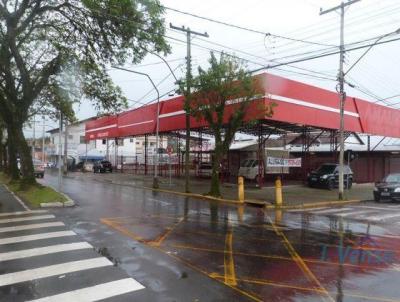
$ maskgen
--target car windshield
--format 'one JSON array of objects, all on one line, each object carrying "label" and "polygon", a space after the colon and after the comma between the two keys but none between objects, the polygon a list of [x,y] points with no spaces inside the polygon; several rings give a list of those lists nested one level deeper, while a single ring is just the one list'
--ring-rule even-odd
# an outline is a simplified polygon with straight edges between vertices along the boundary
[{"label": "car windshield", "polygon": [[385,182],[390,183],[400,183],[400,174],[389,174],[384,180]]},{"label": "car windshield", "polygon": [[317,171],[318,174],[330,174],[334,173],[336,166],[337,165],[322,165]]},{"label": "car windshield", "polygon": [[246,160],[242,162],[241,167],[247,167],[249,163],[249,160]]}]

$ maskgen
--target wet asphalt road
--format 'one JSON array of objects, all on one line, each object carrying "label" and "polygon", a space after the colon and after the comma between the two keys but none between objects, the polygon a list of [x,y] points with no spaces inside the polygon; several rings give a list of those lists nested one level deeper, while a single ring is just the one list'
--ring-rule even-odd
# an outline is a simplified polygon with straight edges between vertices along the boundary
[{"label": "wet asphalt road", "polygon": [[[134,301],[400,301],[400,288],[397,283],[400,276],[400,239],[400,205],[388,203],[365,203],[338,208],[324,208],[305,211],[267,212],[258,208],[224,205],[125,186],[121,186],[99,182],[90,178],[66,178],[63,183],[64,191],[79,204],[73,208],[52,210],[58,221],[62,221],[82,239],[95,247],[97,253],[110,259],[114,264],[145,287],[137,292]],[[58,179],[46,174],[44,181],[55,186]],[[130,296],[122,295],[109,301],[133,301]],[[31,285],[25,284],[24,290],[36,288]]]}]

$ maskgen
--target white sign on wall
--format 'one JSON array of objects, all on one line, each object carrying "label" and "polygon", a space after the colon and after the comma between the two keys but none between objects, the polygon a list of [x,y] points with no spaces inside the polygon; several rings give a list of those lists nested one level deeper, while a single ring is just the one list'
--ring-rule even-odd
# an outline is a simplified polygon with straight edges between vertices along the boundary
[{"label": "white sign on wall", "polygon": [[267,167],[301,167],[302,158],[281,158],[271,157],[267,157]]}]

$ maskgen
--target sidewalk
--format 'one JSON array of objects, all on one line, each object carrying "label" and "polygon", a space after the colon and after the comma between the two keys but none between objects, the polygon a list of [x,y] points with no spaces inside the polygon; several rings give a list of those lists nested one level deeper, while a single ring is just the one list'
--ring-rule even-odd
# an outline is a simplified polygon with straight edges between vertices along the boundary
[{"label": "sidewalk", "polygon": [[[321,202],[333,201],[337,201],[337,191],[331,191],[324,189],[318,189],[310,188],[300,185],[290,185],[286,186],[283,182],[283,193],[284,205],[298,205]],[[77,178],[89,178],[96,181],[120,185],[138,187],[152,187],[153,178],[149,176],[114,173],[100,174],[75,172],[70,174],[66,177]],[[245,200],[262,202],[269,204],[273,204],[275,199],[275,191],[274,187],[265,187],[261,189],[253,186],[245,186]],[[373,185],[354,185],[351,190],[345,192],[346,200],[372,200],[372,195]],[[159,179],[160,189],[184,193],[184,178],[172,178],[171,186],[168,178],[160,177]],[[191,178],[190,183],[190,187],[191,193],[200,194],[204,194],[208,192],[210,179]],[[221,184],[221,193],[224,199],[237,200],[237,184]]]}]

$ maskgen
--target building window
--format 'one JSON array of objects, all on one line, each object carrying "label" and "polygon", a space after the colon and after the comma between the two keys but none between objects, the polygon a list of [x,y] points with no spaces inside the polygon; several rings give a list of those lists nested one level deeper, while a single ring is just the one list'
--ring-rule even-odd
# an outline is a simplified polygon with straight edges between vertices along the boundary
[{"label": "building window", "polygon": [[136,145],[140,145],[140,142],[138,141],[136,141]]},{"label": "building window", "polygon": [[103,139],[102,142],[103,145],[106,145],[106,139]]},{"label": "building window", "polygon": [[51,141],[53,145],[54,143],[54,137],[51,137]]},{"label": "building window", "polygon": [[132,138],[130,138],[130,143],[133,143],[134,141],[134,139]]},{"label": "building window", "polygon": [[150,146],[155,146],[155,142],[150,142]]},{"label": "building window", "polygon": [[80,136],[80,144],[85,144],[86,143],[85,136]]},{"label": "building window", "polygon": [[73,140],[73,135],[69,134],[68,137],[69,140]]}]

